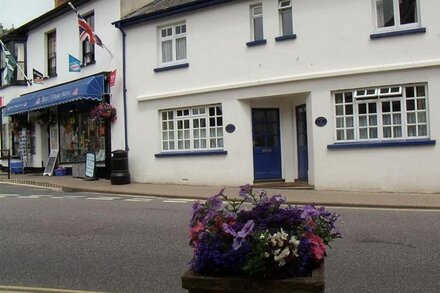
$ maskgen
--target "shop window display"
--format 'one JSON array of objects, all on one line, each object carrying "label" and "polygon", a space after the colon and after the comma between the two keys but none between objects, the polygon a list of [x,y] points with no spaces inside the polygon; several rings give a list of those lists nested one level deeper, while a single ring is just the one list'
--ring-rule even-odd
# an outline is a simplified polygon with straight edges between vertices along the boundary
[{"label": "shop window display", "polygon": [[60,137],[60,159],[61,163],[77,163],[84,162],[87,151],[93,151],[96,155],[96,162],[103,162],[105,159],[105,121],[101,119],[97,119],[90,116],[90,110],[97,104],[84,102],[82,103],[60,107],[59,117]]}]

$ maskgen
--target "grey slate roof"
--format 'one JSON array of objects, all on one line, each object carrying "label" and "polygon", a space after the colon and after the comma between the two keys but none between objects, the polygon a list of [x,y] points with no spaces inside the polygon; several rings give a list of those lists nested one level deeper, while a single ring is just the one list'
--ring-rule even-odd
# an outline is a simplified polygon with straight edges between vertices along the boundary
[{"label": "grey slate roof", "polygon": [[153,13],[155,13],[161,11],[166,11],[167,9],[174,8],[178,6],[189,4],[192,2],[203,2],[203,0],[156,0],[135,11],[129,14],[123,18],[121,19],[126,19],[142,15],[147,15]]}]

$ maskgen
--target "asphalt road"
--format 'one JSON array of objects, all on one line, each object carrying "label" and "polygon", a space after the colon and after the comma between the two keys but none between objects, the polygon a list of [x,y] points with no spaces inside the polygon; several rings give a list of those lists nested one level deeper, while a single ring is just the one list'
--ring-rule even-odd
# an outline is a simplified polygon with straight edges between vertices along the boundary
[{"label": "asphalt road", "polygon": [[[188,244],[187,231],[191,201],[156,198],[57,192],[51,190],[0,184],[0,290],[6,286],[38,287],[107,292],[184,292],[180,287],[180,276],[186,269],[192,252]],[[326,260],[326,292],[440,292],[440,211],[404,210],[341,209],[331,208],[342,215],[343,221],[341,228],[345,237],[337,241]]]}]

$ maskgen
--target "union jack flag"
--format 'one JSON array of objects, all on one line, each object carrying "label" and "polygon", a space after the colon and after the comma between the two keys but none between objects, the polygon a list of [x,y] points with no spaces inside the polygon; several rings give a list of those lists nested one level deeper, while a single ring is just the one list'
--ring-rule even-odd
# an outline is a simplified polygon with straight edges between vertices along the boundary
[{"label": "union jack flag", "polygon": [[77,12],[79,29],[80,36],[80,40],[83,41],[88,40],[91,44],[95,44],[103,48],[103,44],[100,38],[98,37],[90,26],[82,16],[78,13]]}]

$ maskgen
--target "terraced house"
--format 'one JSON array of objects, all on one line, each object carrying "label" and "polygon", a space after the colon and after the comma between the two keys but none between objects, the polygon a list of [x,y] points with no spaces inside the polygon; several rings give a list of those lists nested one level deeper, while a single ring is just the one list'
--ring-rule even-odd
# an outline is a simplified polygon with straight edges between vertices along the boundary
[{"label": "terraced house", "polygon": [[436,179],[440,174],[440,151],[435,142],[440,133],[439,125],[440,93],[440,21],[436,14],[440,6],[437,0],[272,0],[248,1],[206,0],[155,0],[114,23],[124,34],[128,122],[128,140],[130,147],[130,171],[133,179],[139,182],[237,185],[257,181],[304,181],[320,189],[439,192],[440,182]]}]

